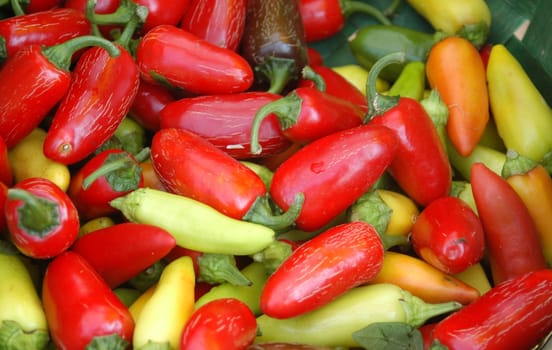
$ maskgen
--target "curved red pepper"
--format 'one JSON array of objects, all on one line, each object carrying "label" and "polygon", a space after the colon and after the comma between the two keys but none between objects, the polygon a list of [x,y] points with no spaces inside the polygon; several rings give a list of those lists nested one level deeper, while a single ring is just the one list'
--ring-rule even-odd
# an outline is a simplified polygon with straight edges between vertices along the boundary
[{"label": "curved red pepper", "polygon": [[79,59],[74,70],[71,84],[55,113],[44,143],[44,154],[49,158],[64,164],[71,164],[82,160],[94,152],[97,148],[111,137],[128,112],[138,90],[139,80],[138,70],[133,58],[128,51],[119,44],[114,44],[119,48],[120,54],[114,58],[106,49],[96,47],[88,49]]},{"label": "curved red pepper", "polygon": [[117,287],[133,278],[159,260],[165,257],[176,245],[174,237],[164,229],[151,225],[137,223],[126,222],[93,231],[77,239],[70,249],[82,256],[102,277],[111,288]]},{"label": "curved red pepper", "polygon": [[365,222],[357,221],[334,226],[302,244],[282,263],[274,273],[270,275],[263,288],[260,299],[260,306],[263,313],[273,318],[288,318],[297,316],[321,307],[350,289],[368,282],[378,274],[383,266],[384,248],[379,235],[373,226]]},{"label": "curved red pepper", "polygon": [[390,167],[390,173],[401,188],[418,204],[425,206],[434,200],[449,194],[452,183],[452,172],[448,156],[433,122],[421,104],[416,100],[411,98],[394,96],[390,97],[378,94],[376,90],[376,79],[382,68],[393,62],[402,60],[405,56],[401,53],[395,53],[384,57],[375,63],[371,69],[367,87],[370,111],[366,123],[386,126],[395,132],[399,143],[397,154]]},{"label": "curved red pepper", "polygon": [[238,49],[244,31],[247,5],[247,0],[192,0],[180,24],[180,27],[190,32],[215,45],[235,51]]},{"label": "curved red pepper", "polygon": [[132,0],[148,9],[148,14],[141,29],[141,33],[146,33],[153,28],[159,25],[165,24],[177,26],[179,24],[183,17],[189,10],[191,0]]},{"label": "curved red pepper", "polygon": [[217,94],[242,92],[250,88],[253,82],[253,71],[245,59],[232,50],[216,46],[181,28],[169,25],[160,25],[147,32],[140,41],[136,50],[136,59],[142,78],[147,81],[165,84],[196,94]]},{"label": "curved red pepper", "polygon": [[474,163],[471,169],[471,186],[478,213],[485,231],[487,254],[494,284],[497,284],[528,272],[541,269],[545,269],[547,265],[543,255],[537,230],[527,208],[519,196],[507,181],[482,163]]},{"label": "curved red pepper", "polygon": [[546,269],[524,273],[499,284],[484,294],[477,300],[452,314],[436,324],[431,333],[432,349],[436,350],[441,349],[497,350],[512,349],[531,349],[541,341],[552,329],[552,275],[552,270]]},{"label": "curved red pepper", "polygon": [[386,127],[374,125],[363,125],[334,133],[307,144],[281,163],[274,173],[270,190],[271,197],[280,208],[287,210],[292,204],[298,193],[304,193],[304,203],[299,216],[296,221],[298,228],[307,231],[313,231],[323,227],[340,214],[371,187],[384,173],[395,157],[398,145],[395,133]]},{"label": "curved red pepper", "polygon": [[[140,160],[128,152],[118,149],[109,149],[99,153],[87,161],[71,178],[69,187],[67,192],[77,208],[80,216],[83,220],[87,220],[101,216],[114,214],[118,211],[112,207],[109,202],[117,197],[122,196],[144,185],[144,179],[140,164]],[[146,154],[137,155],[137,157],[149,156],[149,149]]]},{"label": "curved red pepper", "polygon": [[232,94],[199,96],[190,98],[184,98],[168,104],[160,113],[161,123],[161,128],[181,128],[196,133],[233,157],[239,159],[244,159],[272,155],[283,151],[292,144],[283,133],[275,114],[268,115],[263,121],[259,130],[259,141],[263,151],[259,154],[252,154],[250,150],[251,132],[251,125],[259,109],[265,105],[280,99],[280,95],[267,92],[244,92]]},{"label": "curved red pepper", "polygon": [[183,330],[180,341],[180,350],[209,349],[241,350],[246,348],[254,342],[257,332],[257,324],[255,316],[249,307],[243,302],[237,299],[231,298],[216,299],[196,309],[186,324]]},{"label": "curved red pepper", "polygon": [[9,17],[0,20],[0,58],[4,58],[12,56],[18,50],[26,46],[35,45],[52,46],[76,37],[91,34],[91,25],[82,13],[73,9],[65,8],[59,8],[50,10]]},{"label": "curved red pepper", "polygon": [[52,258],[66,250],[73,244],[77,237],[80,226],[77,209],[67,194],[51,181],[45,178],[28,178],[19,182],[8,190],[8,198],[5,205],[5,212],[9,235],[12,241],[23,254],[38,259]]},{"label": "curved red pepper", "polygon": [[165,128],[155,133],[152,140],[151,149],[152,164],[160,180],[168,191],[193,198],[208,205],[233,218],[252,221],[263,220],[264,224],[287,227],[292,224],[301,201],[296,202],[295,206],[290,211],[279,216],[272,216],[265,201],[267,192],[263,181],[257,174],[239,161],[196,134],[185,129]]},{"label": "curved red pepper", "polygon": [[11,186],[14,178],[12,168],[8,156],[8,151],[7,146],[3,138],[0,135],[0,182],[7,186]]},{"label": "curved red pepper", "polygon": [[60,0],[29,0],[25,7],[25,12],[28,13],[32,13],[49,10],[60,7],[62,6],[64,1]]},{"label": "curved red pepper", "polygon": [[147,82],[142,79],[140,79],[139,87],[135,98],[129,112],[130,116],[145,128],[151,131],[157,131],[160,127],[160,111],[168,104],[176,100],[175,98],[167,87],[160,85]]},{"label": "curved red pepper", "polygon": [[283,98],[263,106],[256,114],[251,129],[251,153],[258,154],[263,150],[258,141],[259,129],[262,121],[268,116],[274,113],[277,117],[282,131],[290,141],[305,144],[332,133],[361,125],[364,113],[360,107],[351,102],[326,93],[316,88],[306,87],[301,87],[295,89]]},{"label": "curved red pepper", "polygon": [[47,267],[42,284],[42,300],[51,336],[54,343],[59,349],[84,349],[95,339],[102,337],[108,342],[103,347],[115,350],[127,349],[132,339],[134,328],[134,321],[127,308],[88,262],[76,252],[66,251],[52,260]]},{"label": "curved red pepper", "polygon": [[324,60],[322,54],[316,49],[312,47],[307,47],[308,63],[311,66],[322,65],[324,64]]}]

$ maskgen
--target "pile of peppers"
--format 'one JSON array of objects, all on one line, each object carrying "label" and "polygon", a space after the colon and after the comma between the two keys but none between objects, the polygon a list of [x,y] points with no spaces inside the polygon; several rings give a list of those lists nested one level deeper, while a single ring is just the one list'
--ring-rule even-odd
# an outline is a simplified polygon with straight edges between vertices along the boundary
[{"label": "pile of peppers", "polygon": [[[360,0],[14,0],[1,5],[5,13],[0,26],[0,350],[180,349],[213,350],[445,349],[452,350],[535,349],[545,343],[552,326],[552,110],[520,64],[505,45],[488,41],[492,16],[484,0],[390,0],[384,10]],[[345,43],[357,61],[342,67],[325,65],[323,55],[310,45],[338,34],[351,14],[371,17],[376,22],[357,29]],[[395,25],[393,19],[400,6],[409,6],[435,30],[431,34]]]}]

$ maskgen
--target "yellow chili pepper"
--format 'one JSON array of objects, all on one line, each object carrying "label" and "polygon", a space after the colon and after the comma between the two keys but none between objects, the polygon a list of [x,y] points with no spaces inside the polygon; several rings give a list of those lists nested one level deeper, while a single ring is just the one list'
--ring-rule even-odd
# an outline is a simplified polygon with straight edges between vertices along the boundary
[{"label": "yellow chili pepper", "polygon": [[488,277],[480,263],[475,263],[477,264],[472,265],[465,270],[452,276],[475,288],[479,291],[480,295],[484,294],[491,289],[491,285]]},{"label": "yellow chili pepper", "polygon": [[[342,76],[355,86],[366,96],[366,84],[368,77],[369,71],[365,68],[357,64],[347,64],[340,66],[332,67],[333,70]],[[380,78],[377,78],[376,83],[376,90],[381,93],[388,90],[390,86],[389,82],[386,81]]]},{"label": "yellow chili pepper", "polygon": [[508,50],[503,44],[495,44],[492,49],[489,58],[487,69],[487,76],[490,105],[497,129],[507,149],[513,150],[522,155],[531,159],[536,162],[540,162],[546,154],[552,150],[552,112],[542,95],[530,79],[519,62]]},{"label": "yellow chili pepper", "polygon": [[79,230],[79,237],[80,237],[96,230],[112,226],[116,223],[109,217],[107,216],[102,216],[100,217],[94,218],[82,224]]},{"label": "yellow chili pepper", "polygon": [[136,350],[149,343],[162,344],[169,344],[170,349],[178,349],[181,332],[194,310],[194,299],[195,277],[193,263],[191,257],[183,256],[172,261],[164,269],[154,291],[138,313],[133,337],[133,345]]}]

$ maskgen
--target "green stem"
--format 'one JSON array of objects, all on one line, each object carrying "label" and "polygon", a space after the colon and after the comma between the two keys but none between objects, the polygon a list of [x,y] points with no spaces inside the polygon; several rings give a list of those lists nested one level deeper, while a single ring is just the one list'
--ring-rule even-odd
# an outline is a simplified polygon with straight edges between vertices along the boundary
[{"label": "green stem", "polygon": [[269,274],[272,274],[282,263],[285,260],[290,256],[292,252],[292,248],[290,244],[279,240],[274,240],[268,247],[257,253],[253,254],[252,258],[255,261],[263,264]]},{"label": "green stem", "polygon": [[309,66],[305,66],[302,71],[302,77],[313,82],[318,90],[324,92],[326,91],[326,85],[325,81],[321,75],[317,73]]},{"label": "green stem", "polygon": [[[13,12],[14,12],[15,16],[21,16],[26,14],[19,0],[10,0],[10,4]],[[28,4],[28,1],[27,2]]]},{"label": "green stem", "polygon": [[276,231],[284,230],[292,226],[300,213],[304,202],[304,197],[303,193],[298,193],[295,198],[294,201],[287,211],[280,215],[273,215],[269,205],[267,196],[258,197],[252,206],[243,218],[244,220],[264,225]]},{"label": "green stem", "polygon": [[340,0],[340,6],[344,17],[346,18],[354,13],[363,13],[373,17],[378,21],[385,25],[392,25],[391,21],[386,17],[384,13],[375,7],[364,2],[359,1],[345,0]]},{"label": "green stem", "polygon": [[250,286],[251,282],[247,277],[243,275],[236,265],[235,259],[233,255],[226,254],[204,253],[198,257],[199,271],[199,280],[205,282],[212,284],[230,283],[235,286]]},{"label": "green stem", "polygon": [[394,15],[398,9],[398,8],[402,2],[402,0],[393,0],[389,6],[385,9],[382,11],[385,16],[390,17]]},{"label": "green stem", "polygon": [[420,298],[415,296],[408,292],[403,290],[402,292],[403,298],[402,297],[403,306],[407,315],[407,323],[414,327],[418,327],[431,318],[445,314],[460,309],[463,305],[460,303],[455,301],[433,304],[427,303]]},{"label": "green stem", "polygon": [[448,122],[449,110],[447,106],[441,98],[439,93],[437,89],[432,89],[428,97],[420,101],[421,105],[429,116],[433,123],[437,131],[442,144],[446,151],[447,148],[447,135],[446,126]]},{"label": "green stem", "polygon": [[296,61],[290,58],[272,57],[268,57],[264,63],[256,69],[267,78],[269,82],[269,88],[267,91],[271,93],[280,94],[291,80],[299,78],[295,73],[297,70]]},{"label": "green stem", "polygon": [[44,349],[50,339],[49,334],[47,329],[36,329],[31,331],[25,330],[15,321],[8,320],[0,321],[0,348],[5,349]]},{"label": "green stem", "polygon": [[23,189],[11,188],[8,191],[8,198],[14,200],[20,200],[25,203],[18,210],[20,226],[31,234],[36,235],[40,237],[44,237],[52,231],[59,223],[59,215],[57,203],[47,199],[38,197]]},{"label": "green stem", "polygon": [[393,247],[406,245],[410,243],[409,238],[403,235],[380,233],[379,235],[382,242],[385,250],[387,250]]},{"label": "green stem", "polygon": [[397,105],[400,96],[389,96],[378,94],[376,87],[377,79],[381,71],[386,67],[392,64],[398,63],[401,64],[406,61],[406,54],[403,52],[395,52],[382,57],[376,61],[370,70],[366,86],[366,90],[368,102],[368,113],[365,119],[365,123],[374,117],[383,113]]},{"label": "green stem", "polygon": [[85,35],[70,39],[60,44],[47,47],[42,50],[44,55],[49,61],[60,69],[64,70],[68,70],[72,62],[72,55],[76,52],[86,47],[93,46],[98,46],[103,48],[108,51],[109,55],[116,58],[120,53],[120,49],[115,44],[108,40],[92,35]]},{"label": "green stem", "polygon": [[131,286],[138,290],[143,292],[159,281],[161,275],[163,271],[167,264],[164,260],[159,260],[132,278],[128,281]]},{"label": "green stem", "polygon": [[538,165],[538,163],[520,154],[513,150],[507,150],[506,155],[506,159],[503,165],[501,174],[503,178],[508,178],[512,176],[518,175],[522,175],[526,174]]}]

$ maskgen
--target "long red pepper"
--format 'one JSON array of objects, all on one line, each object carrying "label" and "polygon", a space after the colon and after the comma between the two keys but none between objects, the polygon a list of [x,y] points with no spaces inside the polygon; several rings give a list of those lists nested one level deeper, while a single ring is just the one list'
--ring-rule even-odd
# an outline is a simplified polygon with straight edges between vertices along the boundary
[{"label": "long red pepper", "polygon": [[0,182],[7,186],[11,186],[14,178],[13,173],[10,162],[8,158],[8,150],[4,140],[0,135]]},{"label": "long red pepper", "polygon": [[175,101],[175,98],[169,89],[165,86],[148,82],[140,78],[139,88],[129,111],[129,115],[136,121],[146,129],[150,131],[157,131],[160,127],[160,112],[168,103]]},{"label": "long red pepper", "polygon": [[116,56],[121,52],[107,40],[93,36],[79,36],[63,43],[45,48],[37,44],[24,47],[6,61],[0,71],[0,104],[2,108],[0,112],[0,134],[4,139],[8,148],[12,147],[37,127],[45,117],[62,99],[68,91],[71,79],[70,67],[72,55],[77,51],[88,46],[98,45],[109,48],[109,54]]},{"label": "long red pepper", "polygon": [[278,122],[276,115],[270,114],[264,119],[259,129],[259,141],[263,151],[259,154],[253,154],[250,149],[251,135],[251,126],[257,112],[264,106],[280,99],[280,95],[267,92],[253,91],[233,94],[211,95],[183,98],[169,104],[160,111],[161,128],[182,128],[193,132],[203,137],[220,149],[238,159],[244,159],[272,155],[283,151],[292,144],[283,133]]}]

